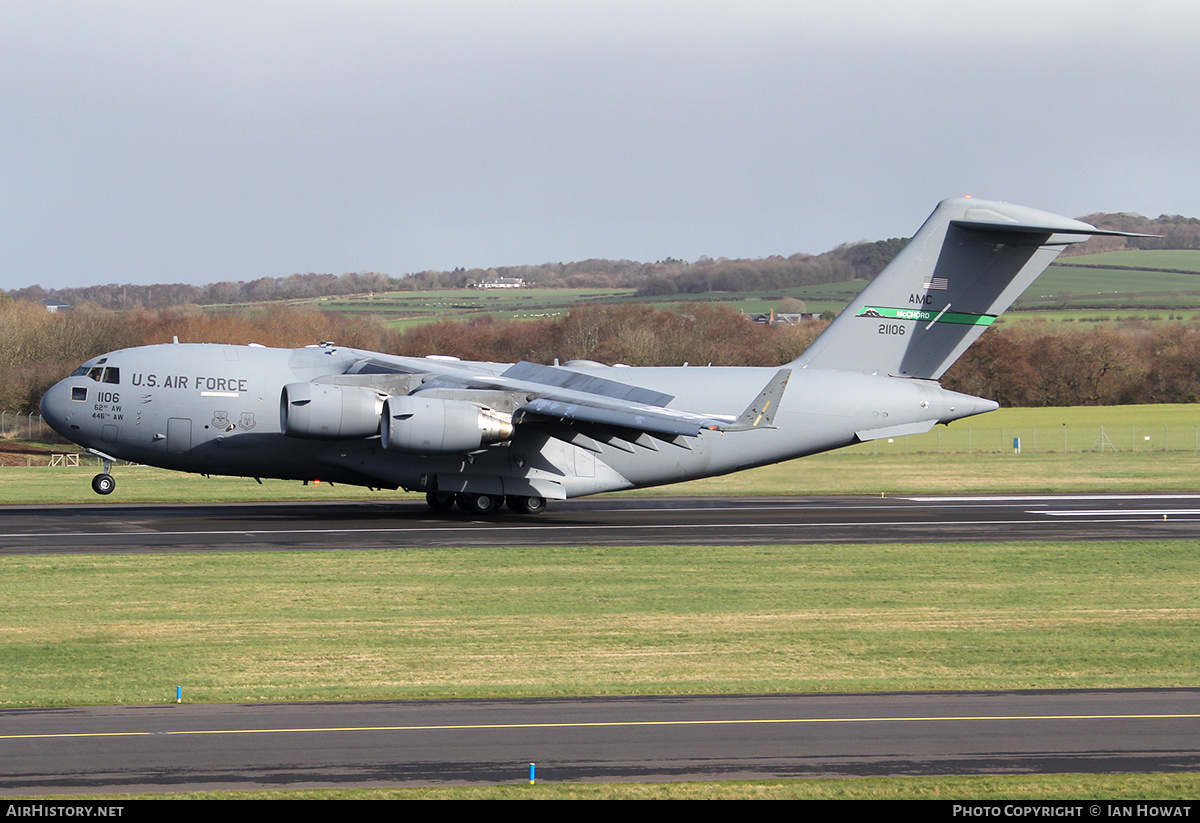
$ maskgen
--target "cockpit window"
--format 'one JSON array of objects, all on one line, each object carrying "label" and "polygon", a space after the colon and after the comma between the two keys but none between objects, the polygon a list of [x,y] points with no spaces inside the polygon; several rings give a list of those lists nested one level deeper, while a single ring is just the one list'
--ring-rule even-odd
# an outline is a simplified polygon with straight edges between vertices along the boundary
[{"label": "cockpit window", "polygon": [[87,388],[83,386],[74,386],[71,390],[71,399],[75,401],[86,401],[87,397]]},{"label": "cockpit window", "polygon": [[86,365],[82,365],[72,372],[70,376],[75,377],[86,376],[95,381],[116,384],[120,383],[119,374],[119,369],[110,367],[105,369],[103,366],[107,361],[107,357],[103,357],[95,361],[95,365],[91,366]]}]

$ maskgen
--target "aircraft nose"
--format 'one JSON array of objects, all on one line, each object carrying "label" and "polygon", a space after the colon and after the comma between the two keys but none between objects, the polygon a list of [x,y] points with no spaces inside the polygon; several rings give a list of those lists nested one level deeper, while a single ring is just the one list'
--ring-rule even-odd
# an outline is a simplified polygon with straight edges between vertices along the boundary
[{"label": "aircraft nose", "polygon": [[54,430],[65,437],[70,437],[70,419],[71,415],[70,400],[71,387],[65,379],[51,387],[43,396],[40,402],[40,410],[43,420]]}]

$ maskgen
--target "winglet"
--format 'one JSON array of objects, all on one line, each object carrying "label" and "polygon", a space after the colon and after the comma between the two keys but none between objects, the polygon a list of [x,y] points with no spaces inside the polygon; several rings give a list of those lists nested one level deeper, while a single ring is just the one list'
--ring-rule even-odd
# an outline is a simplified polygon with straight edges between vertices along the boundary
[{"label": "winglet", "polygon": [[791,369],[783,368],[778,371],[755,399],[733,423],[716,427],[720,431],[726,432],[751,430],[757,428],[774,428],[773,422],[781,398],[791,375]]}]

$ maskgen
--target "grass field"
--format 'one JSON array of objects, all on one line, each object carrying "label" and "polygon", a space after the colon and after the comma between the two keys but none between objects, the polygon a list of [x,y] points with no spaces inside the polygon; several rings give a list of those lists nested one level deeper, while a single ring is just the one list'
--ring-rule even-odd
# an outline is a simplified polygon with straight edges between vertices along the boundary
[{"label": "grass field", "polygon": [[996,324],[1032,322],[1066,322],[1093,325],[1103,323],[1117,324],[1126,322],[1149,323],[1170,322],[1177,321],[1195,324],[1200,320],[1200,309],[1133,309],[1129,308],[1115,309],[1092,308],[1090,309],[1029,309],[1007,312]]},{"label": "grass field", "polygon": [[[1173,311],[1192,313],[1200,307],[1200,251],[1135,251],[1061,258],[1059,262],[1070,265],[1052,265],[1027,289],[1014,307],[1019,310],[1004,316],[1009,320],[1021,320],[1031,310],[1043,315],[1048,309],[1076,313],[1086,309],[1088,315],[1103,316],[1099,307],[1120,306],[1111,310],[1117,318],[1139,315],[1169,319],[1166,315]],[[785,290],[779,293],[805,300],[810,311],[840,310],[866,285],[866,281],[848,281]],[[767,302],[753,303],[751,295],[737,298],[747,310],[766,311]],[[1173,272],[1081,267],[1106,265],[1181,270]],[[1145,311],[1152,306],[1155,312]]]},{"label": "grass field", "polygon": [[[1016,303],[1017,311],[1004,316],[1011,322],[1039,316],[1056,320],[1059,312],[1066,313],[1064,319],[1085,311],[1089,317],[1119,319],[1135,316],[1151,320],[1168,320],[1172,311],[1191,316],[1200,306],[1200,251],[1154,251],[1121,252],[1060,258],[1060,262],[1068,265],[1051,265]],[[840,310],[865,287],[867,281],[846,281],[782,290],[769,296],[758,294],[726,295],[725,299],[746,311],[764,312],[777,306],[780,296],[791,296],[804,300],[809,311]],[[1180,270],[1172,272],[1080,267],[1105,265]],[[719,295],[703,295],[711,300]]]},{"label": "grass field", "polygon": [[[1004,322],[1052,321],[1097,323],[1136,319],[1147,322],[1193,319],[1200,311],[1200,251],[1153,251],[1118,252],[1063,258],[1070,266],[1053,265],[1042,274],[1005,316]],[[791,297],[803,300],[807,312],[841,311],[868,283],[860,280],[760,291],[703,293],[639,298],[633,289],[574,289],[456,290],[391,293],[350,297],[325,297],[296,303],[326,311],[342,311],[374,315],[397,329],[445,318],[466,319],[488,315],[500,319],[541,319],[561,316],[577,305],[638,301],[686,313],[689,302],[717,302],[747,313],[779,312],[782,299]],[[1168,272],[1076,267],[1081,266],[1129,266],[1180,270]]]},{"label": "grass field", "polygon": [[[928,434],[874,441],[839,451],[725,476],[635,492],[639,494],[740,495],[1025,491],[1180,491],[1200,489],[1200,405],[1145,405],[1141,406],[1005,409],[936,429]],[[99,470],[98,459],[83,455],[80,468],[45,467],[46,458],[27,458],[34,466],[0,467],[0,504],[163,502],[226,502],[264,500],[422,500],[423,496],[337,485],[264,480],[261,485],[248,478],[203,477],[138,466],[117,466],[117,492],[101,498],[90,491],[89,479]],[[1014,453],[1013,440],[1020,439],[1021,454]]]},{"label": "grass field", "polygon": [[1061,263],[1079,263],[1093,265],[1108,265],[1138,268],[1152,268],[1175,269],[1200,273],[1200,251],[1192,250],[1125,250],[1119,251],[1058,258]]},{"label": "grass field", "polygon": [[180,685],[188,702],[229,702],[598,695],[1194,686],[1200,609],[1200,555],[1185,541],[1148,542],[886,545],[559,547],[154,555],[0,557],[5,595],[0,611],[0,643],[5,661],[0,706],[165,703]]},{"label": "grass field", "polygon": [[[1193,643],[1200,618],[1200,558],[1186,542],[812,546],[465,549],[426,551],[0,558],[6,593],[0,608],[0,646],[4,661],[0,706],[170,703],[177,685],[188,702],[542,695],[1138,686],[1193,686],[1198,662]],[[395,790],[215,793],[179,797],[291,799],[469,799],[677,798],[982,799],[1184,798],[1196,796],[1200,775],[1060,775],[606,785],[513,785]]]},{"label": "grass field", "polygon": [[[392,328],[404,328],[445,318],[467,320],[485,315],[500,319],[536,320],[563,316],[574,306],[635,301],[686,313],[689,302],[721,303],[750,314],[779,311],[785,297],[799,298],[809,313],[840,312],[869,282],[858,280],[767,290],[717,292],[640,297],[630,288],[476,290],[472,289],[389,293],[292,301],[295,305],[327,311],[342,311],[376,316]],[[1064,258],[1046,270],[1004,316],[1003,322],[1034,321],[1100,323],[1136,319],[1142,322],[1183,321],[1195,322],[1200,314],[1200,251],[1152,250],[1115,252]],[[246,305],[209,307],[216,312]],[[1102,266],[1139,267],[1136,271]]]},{"label": "grass field", "polygon": [[531,319],[560,315],[576,304],[615,302],[633,297],[634,289],[551,289],[523,288],[490,290],[468,289],[433,291],[399,292],[350,298],[327,297],[299,303],[326,311],[346,311],[377,315],[393,324],[405,324],[417,321],[426,322],[447,317],[464,317],[490,315],[500,318]]},{"label": "grass field", "polygon": [[[848,281],[765,291],[724,292],[638,297],[633,289],[561,289],[527,288],[508,290],[459,289],[455,290],[400,292],[294,301],[296,305],[327,311],[341,311],[373,315],[398,328],[445,318],[467,319],[485,315],[508,319],[537,319],[560,316],[576,305],[636,301],[682,310],[688,301],[721,302],[748,313],[763,313],[778,308],[783,297],[794,297],[805,301],[807,312],[839,311],[865,287],[868,281]],[[1009,321],[1040,316],[1054,320],[1064,310],[1068,315],[1085,310],[1091,318],[1142,316],[1151,321],[1171,319],[1169,314],[1200,311],[1200,251],[1150,251],[1117,252],[1060,259],[1069,266],[1053,265],[1021,296]],[[1146,269],[1177,269],[1172,272],[1077,267],[1082,266],[1137,266]],[[219,306],[212,309],[219,311],[245,306]]]},{"label": "grass field", "polygon": [[[859,454],[849,450],[801,459],[730,475],[619,494],[626,495],[754,495],[869,494],[1107,491],[1200,491],[1200,454],[1193,452],[1089,452],[1065,454],[1046,452],[1015,454],[996,452],[957,455],[950,461],[947,452],[905,453],[903,444],[883,442],[875,455],[871,443],[857,447]],[[108,505],[135,502],[205,503],[286,500],[364,500],[408,502],[423,505],[424,495],[330,484],[306,485],[292,481],[264,480],[262,486],[247,478],[204,477],[139,466],[119,466],[114,469],[118,490],[106,498],[93,494],[89,481],[100,469],[94,465],[75,468],[0,467],[0,505],[36,505],[62,503]]]}]

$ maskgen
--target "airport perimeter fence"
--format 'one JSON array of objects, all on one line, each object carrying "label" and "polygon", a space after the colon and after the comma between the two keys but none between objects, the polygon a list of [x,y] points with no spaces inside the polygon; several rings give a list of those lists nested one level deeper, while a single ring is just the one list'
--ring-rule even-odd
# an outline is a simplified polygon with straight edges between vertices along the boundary
[{"label": "airport perimeter fence", "polygon": [[39,413],[18,413],[0,409],[0,437],[7,439],[17,439],[56,442],[63,442],[62,438],[47,425]]},{"label": "airport perimeter fence", "polygon": [[862,454],[1021,453],[1040,454],[1051,453],[1178,452],[1200,452],[1200,425],[1132,425],[1119,423],[1114,425],[986,426],[958,422],[947,426],[939,425],[926,434],[881,439],[853,446],[847,452]]}]

